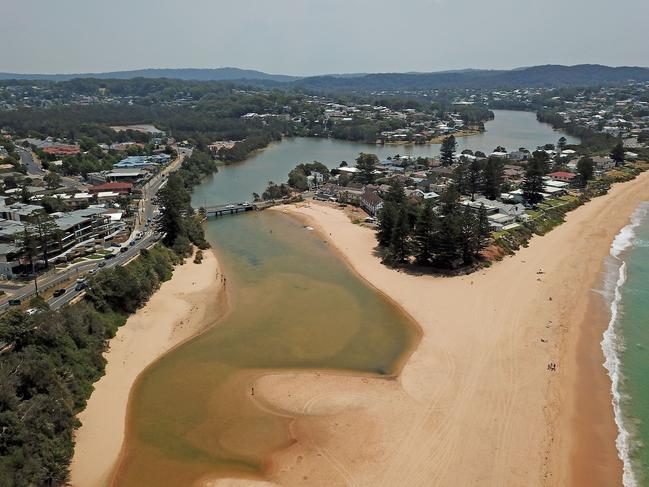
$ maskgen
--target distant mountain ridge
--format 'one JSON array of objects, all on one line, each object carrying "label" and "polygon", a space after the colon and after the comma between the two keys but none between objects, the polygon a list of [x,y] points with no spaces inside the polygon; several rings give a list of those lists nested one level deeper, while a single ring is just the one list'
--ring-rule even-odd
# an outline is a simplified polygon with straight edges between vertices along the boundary
[{"label": "distant mountain ridge", "polygon": [[297,86],[307,89],[331,91],[366,91],[451,88],[483,88],[487,89],[502,88],[586,86],[619,84],[631,81],[649,81],[649,68],[639,67],[611,67],[599,65],[579,65],[575,66],[545,65],[511,70],[464,70],[430,73],[379,73],[353,78],[345,78],[326,76],[309,77],[292,82]]},{"label": "distant mountain ridge", "polygon": [[0,79],[64,81],[77,78],[114,79],[153,78],[165,78],[196,81],[222,81],[245,82],[263,87],[296,88],[319,91],[379,91],[418,90],[452,88],[483,88],[487,89],[506,88],[585,86],[619,84],[631,81],[649,81],[649,67],[613,67],[591,64],[573,66],[547,65],[520,68],[509,70],[488,70],[468,69],[423,73],[414,72],[404,73],[370,73],[338,74],[304,77],[270,74],[259,71],[234,68],[198,69],[147,69],[100,73],[72,74],[24,74],[0,73]]},{"label": "distant mountain ridge", "polygon": [[0,80],[9,80],[13,79],[26,80],[65,81],[78,78],[111,79],[154,78],[163,78],[200,81],[213,81],[250,80],[271,81],[285,83],[301,79],[295,76],[269,74],[259,71],[228,67],[223,68],[181,68],[159,69],[146,69],[97,73],[61,74],[32,74],[0,73]]}]

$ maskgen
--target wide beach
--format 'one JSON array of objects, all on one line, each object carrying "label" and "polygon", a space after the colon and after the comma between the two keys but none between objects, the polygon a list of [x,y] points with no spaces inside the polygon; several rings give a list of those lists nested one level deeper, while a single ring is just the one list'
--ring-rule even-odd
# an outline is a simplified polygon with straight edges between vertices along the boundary
[{"label": "wide beach", "polygon": [[110,342],[105,356],[107,360],[105,375],[96,383],[86,408],[78,417],[82,425],[76,433],[76,446],[71,468],[71,485],[82,487],[103,486],[109,484],[111,475],[120,453],[124,436],[127,406],[131,390],[141,372],[162,355],[215,323],[227,311],[227,298],[218,275],[219,269],[217,258],[213,252],[205,250],[202,264],[196,264],[189,257],[184,264],[175,268],[172,279],[164,283],[145,306],[129,318]]},{"label": "wide beach", "polygon": [[[608,195],[596,199],[567,215],[567,222],[543,237],[535,237],[527,248],[476,274],[453,278],[410,275],[384,267],[374,253],[375,237],[371,230],[351,223],[346,215],[336,208],[315,204],[284,208],[321,232],[323,238],[332,243],[359,275],[400,305],[421,324],[425,336],[397,380],[360,379],[309,373],[280,373],[263,376],[254,387],[268,406],[296,416],[292,429],[296,444],[276,454],[270,466],[270,478],[280,485],[298,485],[308,480],[310,485],[572,485],[621,485],[622,469],[615,447],[616,430],[611,405],[609,380],[602,365],[604,359],[599,344],[610,317],[600,294],[603,264],[615,234],[626,225],[633,210],[649,196],[649,174],[643,174],[634,181],[614,186]],[[550,362],[557,364],[556,371],[547,370]],[[301,421],[303,415],[320,417]]]}]

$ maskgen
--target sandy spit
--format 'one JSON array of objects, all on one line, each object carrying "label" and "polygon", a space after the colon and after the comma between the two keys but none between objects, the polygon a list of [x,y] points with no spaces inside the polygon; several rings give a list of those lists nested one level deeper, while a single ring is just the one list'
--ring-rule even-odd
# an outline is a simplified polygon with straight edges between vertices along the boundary
[{"label": "sandy spit", "polygon": [[[275,373],[260,377],[254,387],[268,404],[296,417],[291,431],[298,442],[275,455],[269,463],[269,480],[279,485],[356,486],[563,486],[567,485],[604,486],[621,485],[621,466],[614,443],[616,433],[599,340],[609,318],[600,293],[603,265],[612,241],[639,203],[649,199],[649,172],[631,182],[617,185],[607,194],[568,214],[567,222],[543,237],[535,237],[526,249],[473,275],[451,278],[413,275],[386,268],[372,252],[377,244],[372,230],[351,223],[347,215],[335,207],[317,204],[281,208],[316,229],[364,279],[397,302],[419,322],[425,334],[396,381],[334,376],[323,373]],[[556,363],[556,371],[547,370],[550,363]],[[225,480],[211,485],[229,485]]]},{"label": "sandy spit", "polygon": [[110,342],[105,356],[107,360],[106,373],[94,386],[94,390],[85,409],[78,417],[82,424],[76,433],[76,445],[71,467],[71,485],[81,487],[95,487],[107,485],[120,452],[124,436],[127,407],[130,392],[137,378],[144,369],[170,350],[214,324],[215,318],[224,314],[227,307],[227,299],[219,277],[219,265],[214,252],[206,251],[201,264],[194,264],[192,258],[188,258],[184,265],[175,267],[172,279],[164,283],[144,307],[131,316]]}]

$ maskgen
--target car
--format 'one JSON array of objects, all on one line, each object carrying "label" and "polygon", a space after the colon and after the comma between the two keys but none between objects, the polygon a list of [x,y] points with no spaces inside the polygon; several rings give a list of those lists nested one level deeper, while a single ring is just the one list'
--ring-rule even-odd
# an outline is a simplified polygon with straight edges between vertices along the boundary
[{"label": "car", "polygon": [[86,278],[84,277],[80,277],[76,279],[76,283],[78,284],[87,282],[86,281]]},{"label": "car", "polygon": [[104,259],[107,260],[114,258],[117,255],[113,253],[109,253],[104,256]]},{"label": "car", "polygon": [[61,296],[65,294],[66,293],[66,289],[65,288],[61,288],[54,291],[53,296],[54,297],[56,298]]},{"label": "car", "polygon": [[107,264],[104,262],[99,262],[97,267],[100,268],[104,267]]},{"label": "car", "polygon": [[8,305],[11,306],[20,306],[21,302],[21,299],[13,298],[15,299],[9,299],[8,301]]},{"label": "car", "polygon": [[122,245],[118,243],[114,243],[114,242],[110,244],[111,247],[120,248],[121,246]]},{"label": "car", "polygon": [[77,283],[75,287],[75,291],[80,291],[86,288],[86,286],[87,286],[85,282],[80,282],[82,283]]},{"label": "car", "polygon": [[230,209],[234,208],[234,205],[233,204],[229,204],[225,207],[228,209]]},{"label": "car", "polygon": [[37,314],[40,311],[36,308],[30,308],[26,310],[25,313],[26,314],[29,316]]},{"label": "car", "polygon": [[129,244],[129,246],[133,247],[134,246],[135,246],[137,242],[134,240],[135,241],[131,241]]},{"label": "car", "polygon": [[97,268],[92,268],[94,269],[90,269],[89,274],[91,274],[91,275],[96,273],[97,272]]},{"label": "car", "polygon": [[127,252],[128,251],[128,247],[122,247],[121,249],[120,247],[120,252],[123,253]]}]

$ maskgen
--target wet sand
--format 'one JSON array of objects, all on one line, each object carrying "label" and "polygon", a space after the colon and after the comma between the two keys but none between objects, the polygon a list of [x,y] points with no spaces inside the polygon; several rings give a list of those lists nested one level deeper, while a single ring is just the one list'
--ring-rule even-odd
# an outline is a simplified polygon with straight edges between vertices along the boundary
[{"label": "wet sand", "polygon": [[105,356],[107,360],[106,373],[94,386],[94,390],[85,409],[78,417],[83,425],[77,430],[75,452],[71,466],[71,485],[81,487],[105,486],[109,483],[113,468],[118,459],[124,437],[126,412],[130,392],[137,378],[144,369],[168,351],[212,325],[227,310],[226,295],[217,276],[219,268],[215,253],[205,250],[202,264],[196,264],[189,257],[184,265],[176,267],[172,278],[163,284],[144,307],[131,316],[110,342]]}]

